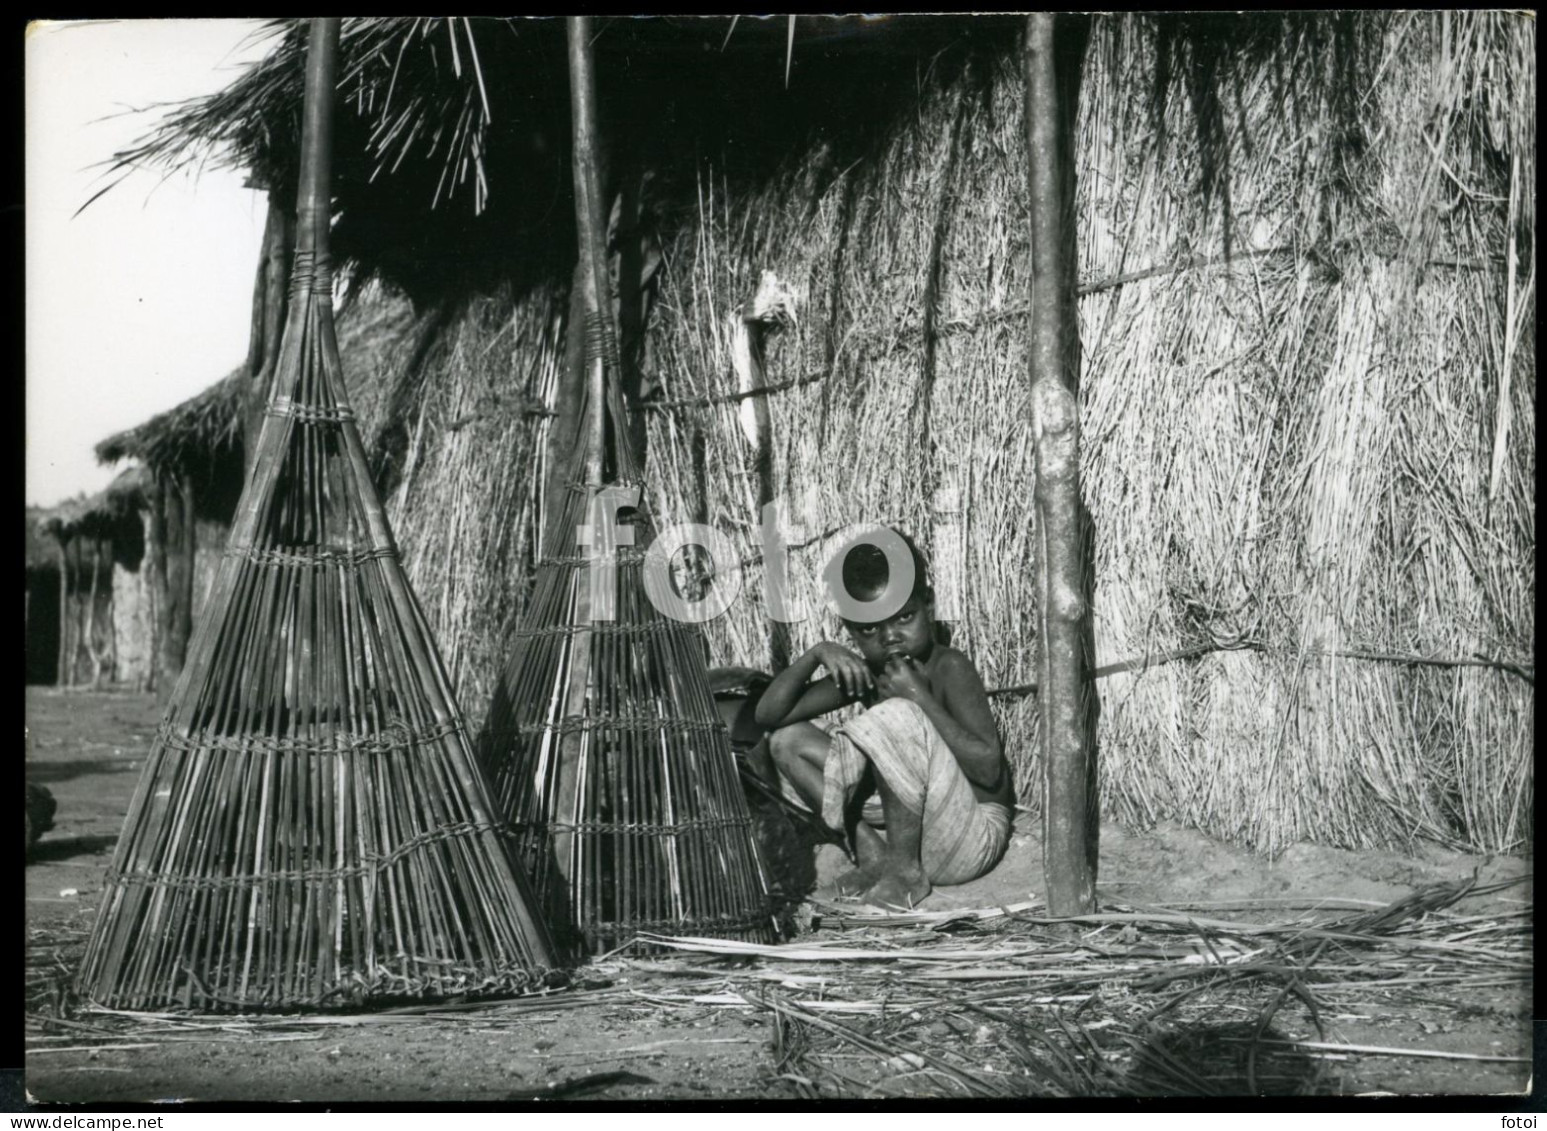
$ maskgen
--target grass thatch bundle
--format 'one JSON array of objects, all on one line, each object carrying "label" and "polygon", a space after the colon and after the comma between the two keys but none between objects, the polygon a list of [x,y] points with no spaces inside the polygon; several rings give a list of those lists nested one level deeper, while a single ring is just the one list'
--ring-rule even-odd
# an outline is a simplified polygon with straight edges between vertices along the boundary
[{"label": "grass thatch bundle", "polygon": [[[293,269],[289,315],[273,390],[221,569],[126,818],[80,976],[83,995],[105,1006],[140,1008],[179,1005],[212,1010],[332,1006],[369,999],[515,991],[531,985],[554,963],[549,939],[520,873],[512,868],[435,645],[402,570],[343,383],[334,326],[326,233],[326,112],[317,128],[308,109],[308,201]],[[324,67],[327,21],[316,21],[308,68]]]}]

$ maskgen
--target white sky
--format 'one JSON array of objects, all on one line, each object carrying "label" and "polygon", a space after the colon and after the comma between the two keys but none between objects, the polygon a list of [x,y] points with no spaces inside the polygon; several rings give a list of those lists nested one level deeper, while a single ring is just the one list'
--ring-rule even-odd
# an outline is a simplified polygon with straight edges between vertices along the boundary
[{"label": "white sky", "polygon": [[267,49],[241,43],[257,24],[251,20],[53,21],[32,25],[26,44],[26,502],[43,506],[105,486],[121,468],[99,466],[91,450],[98,441],[179,403],[225,375],[246,357],[253,280],[266,212],[265,196],[242,187],[243,173],[211,170],[165,179],[162,171],[137,171],[73,219],[72,214],[106,183],[98,164],[148,132],[163,111],[124,113],[220,90]]}]

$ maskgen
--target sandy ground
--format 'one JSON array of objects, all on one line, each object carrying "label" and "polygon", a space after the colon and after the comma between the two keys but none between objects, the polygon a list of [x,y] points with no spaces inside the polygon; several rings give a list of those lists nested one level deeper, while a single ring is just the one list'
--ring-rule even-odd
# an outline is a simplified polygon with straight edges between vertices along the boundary
[{"label": "sandy ground", "polygon": [[[596,964],[577,973],[577,989],[505,1006],[306,1020],[289,1025],[164,1024],[140,1040],[120,1022],[114,1037],[71,1038],[68,1027],[29,1025],[27,1088],[37,1102],[110,1103],[153,1100],[367,1102],[522,1100],[537,1095],[615,1100],[792,1098],[811,1094],[779,1069],[781,1033],[774,1014],[678,997],[663,1006],[680,968],[633,961]],[[1480,916],[1512,914],[1531,907],[1530,862],[1519,858],[1482,859],[1419,845],[1412,854],[1349,851],[1298,844],[1271,861],[1175,826],[1136,832],[1104,826],[1099,893],[1103,908],[1210,904],[1222,909],[1251,903],[1255,915],[1330,897],[1374,906],[1404,897],[1422,885],[1476,875],[1483,884],[1520,877],[1512,887],[1465,900],[1451,911]],[[33,737],[26,776],[54,791],[59,813],[26,868],[30,1013],[47,1014],[55,1007],[38,995],[32,972],[56,958],[62,973],[77,956],[101,894],[103,876],[156,722],[155,702],[129,693],[62,693],[29,687],[26,712]],[[1454,998],[1438,992],[1428,1001],[1342,1013],[1330,1024],[1331,1039],[1359,1045],[1503,1057],[1530,1055],[1531,986],[1519,980]],[[1529,1064],[1408,1056],[1351,1057],[1321,1068],[1317,1092],[1516,1095],[1529,1086]],[[993,874],[973,884],[936,891],[924,909],[987,908],[1026,902],[1041,892],[1041,848],[1035,823],[1022,815],[1008,857]],[[820,878],[844,864],[836,849],[823,848],[814,861]],[[817,938],[835,933],[817,920]]]}]

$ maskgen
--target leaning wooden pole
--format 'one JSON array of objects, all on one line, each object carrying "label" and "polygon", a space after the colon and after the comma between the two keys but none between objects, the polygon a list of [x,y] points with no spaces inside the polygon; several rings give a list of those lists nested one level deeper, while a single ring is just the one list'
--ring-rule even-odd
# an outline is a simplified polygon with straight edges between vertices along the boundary
[{"label": "leaning wooden pole", "polygon": [[[586,380],[580,439],[584,451],[581,484],[587,496],[586,515],[590,515],[589,501],[602,486],[605,457],[605,382],[608,359],[605,300],[607,296],[596,151],[595,85],[589,16],[575,16],[566,19],[572,122],[573,184],[578,255],[575,276],[583,309]],[[582,824],[582,766],[587,735],[579,728],[563,733],[559,746],[557,809],[560,819],[552,836],[558,868],[567,881],[574,882],[582,865],[573,830]],[[576,595],[576,646],[565,695],[564,718],[581,719],[594,688],[591,667],[591,589],[583,584]]]},{"label": "leaning wooden pole", "polygon": [[1049,912],[1058,917],[1094,911],[1097,824],[1094,815],[1094,736],[1090,733],[1084,648],[1086,616],[1079,468],[1077,340],[1074,301],[1074,255],[1070,128],[1073,108],[1064,105],[1055,65],[1055,15],[1041,13],[1028,16],[1025,50],[1025,112],[1028,147],[1031,235],[1030,347],[1031,421],[1035,450],[1040,640],[1040,744],[1043,764],[1044,864]]},{"label": "leaning wooden pole", "polygon": [[688,617],[668,616],[645,560],[654,535],[625,419],[605,255],[602,198],[598,186],[595,76],[590,19],[572,16],[567,23],[572,105],[577,252],[576,288],[583,298],[586,387],[579,415],[585,422],[569,468],[571,482],[540,559],[532,599],[513,637],[509,662],[493,695],[479,747],[500,810],[516,833],[517,847],[567,951],[601,953],[636,942],[642,932],[769,940],[775,924],[762,865],[725,729],[709,690],[702,633]]},{"label": "leaning wooden pole", "polygon": [[605,232],[600,195],[597,143],[595,76],[591,44],[591,22],[588,16],[567,17],[568,53],[572,106],[573,170],[581,290],[585,309],[588,397],[584,441],[587,445],[585,484],[598,487],[602,481],[605,438],[605,370],[613,362],[605,251]]}]

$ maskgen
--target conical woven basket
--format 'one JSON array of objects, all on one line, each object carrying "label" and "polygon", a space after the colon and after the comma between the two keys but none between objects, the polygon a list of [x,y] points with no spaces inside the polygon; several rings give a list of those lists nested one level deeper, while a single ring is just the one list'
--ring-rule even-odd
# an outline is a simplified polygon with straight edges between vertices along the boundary
[{"label": "conical woven basket", "polygon": [[[535,885],[556,938],[565,950],[599,952],[632,943],[642,931],[766,940],[776,931],[767,881],[724,724],[710,693],[704,641],[696,625],[668,617],[655,607],[647,593],[643,563],[654,534],[642,505],[592,507],[604,487],[638,490],[641,476],[629,443],[618,386],[619,360],[610,322],[595,155],[595,92],[589,21],[585,16],[568,18],[578,247],[586,312],[584,434],[571,464],[572,489],[549,531],[532,601],[516,633],[480,739],[479,752],[502,814],[513,829],[519,858]],[[615,537],[614,522],[633,536]]]},{"label": "conical woven basket", "polygon": [[[508,665],[497,688],[478,747],[498,805],[516,835],[519,859],[542,900],[546,918],[563,947],[598,953],[629,943],[640,931],[771,940],[775,927],[766,876],[726,730],[709,689],[703,638],[697,626],[665,617],[649,600],[642,572],[653,533],[643,509],[618,513],[619,526],[634,531],[633,545],[579,546],[576,537],[594,493],[577,484],[570,493],[554,552],[540,563],[531,607],[513,637]],[[615,614],[605,621],[590,614],[608,599],[590,588],[595,569]],[[637,486],[637,480],[622,475],[613,486]]]},{"label": "conical woven basket", "polygon": [[326,248],[328,107],[337,21],[314,21],[310,50],[302,218],[282,355],[253,465],[214,587],[126,819],[78,982],[83,996],[103,1006],[138,1009],[182,1006],[211,1010],[341,1006],[374,999],[520,991],[540,981],[554,962],[552,944],[497,824],[442,663],[402,570],[345,392],[334,333]]}]

